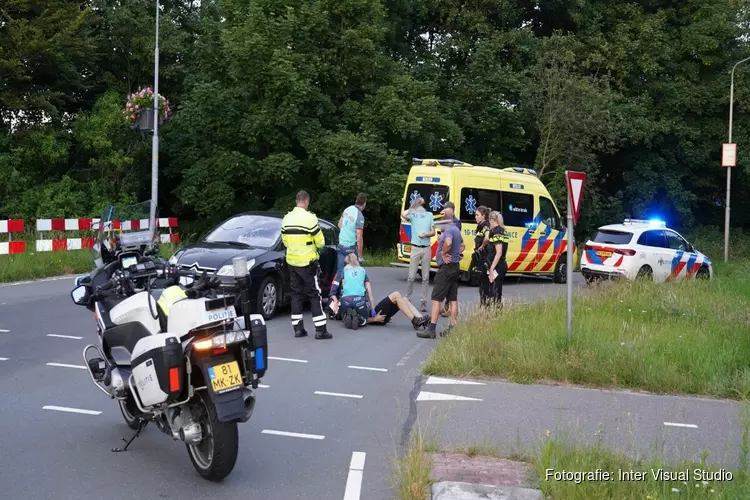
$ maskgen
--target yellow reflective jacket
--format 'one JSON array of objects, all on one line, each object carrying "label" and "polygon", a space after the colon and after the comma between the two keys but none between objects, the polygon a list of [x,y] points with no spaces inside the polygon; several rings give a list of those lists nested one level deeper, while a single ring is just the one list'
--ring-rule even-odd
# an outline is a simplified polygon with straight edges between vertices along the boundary
[{"label": "yellow reflective jacket", "polygon": [[303,267],[318,259],[318,253],[325,245],[324,236],[318,224],[318,219],[316,215],[300,207],[296,207],[286,214],[282,221],[281,231],[282,241],[286,248],[286,260],[289,265],[296,267]]}]

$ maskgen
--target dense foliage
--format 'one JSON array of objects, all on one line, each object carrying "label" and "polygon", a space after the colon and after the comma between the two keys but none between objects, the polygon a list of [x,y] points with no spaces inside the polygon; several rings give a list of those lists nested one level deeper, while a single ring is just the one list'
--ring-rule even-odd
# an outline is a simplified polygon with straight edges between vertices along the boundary
[{"label": "dense foliage", "polygon": [[[288,209],[298,188],[310,190],[315,213],[334,219],[361,189],[369,194],[367,242],[394,242],[397,214],[411,157],[452,157],[495,167],[534,166],[564,209],[564,169],[586,170],[589,176],[580,230],[585,232],[616,217],[661,215],[679,229],[723,223],[726,171],[720,167],[720,144],[726,141],[730,74],[733,64],[747,55],[747,10],[741,0],[640,0],[620,3],[606,0],[481,0],[469,3],[452,0],[163,0],[160,18],[160,92],[175,106],[173,117],[160,128],[160,211],[193,222],[196,232],[241,209]],[[122,117],[128,95],[153,84],[155,5],[154,0],[3,0],[0,13],[0,217],[79,217],[94,214],[105,201],[149,198],[151,137],[129,128]],[[739,167],[733,173],[733,225],[750,227],[745,150],[749,145],[750,64],[736,70],[734,137],[739,146]]]}]

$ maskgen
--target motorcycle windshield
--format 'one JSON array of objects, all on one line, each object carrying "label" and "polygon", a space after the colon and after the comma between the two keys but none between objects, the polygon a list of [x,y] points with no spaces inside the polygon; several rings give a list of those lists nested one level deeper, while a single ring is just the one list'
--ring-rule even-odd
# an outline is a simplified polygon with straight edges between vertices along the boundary
[{"label": "motorcycle windshield", "polygon": [[[153,237],[149,227],[150,209],[150,201],[128,205],[110,205],[105,207],[99,220],[92,225],[96,235],[94,244],[92,248],[94,262],[97,267],[102,267],[111,261],[112,256],[119,247],[135,247],[148,244]],[[157,213],[157,225],[158,223],[158,211]]]}]

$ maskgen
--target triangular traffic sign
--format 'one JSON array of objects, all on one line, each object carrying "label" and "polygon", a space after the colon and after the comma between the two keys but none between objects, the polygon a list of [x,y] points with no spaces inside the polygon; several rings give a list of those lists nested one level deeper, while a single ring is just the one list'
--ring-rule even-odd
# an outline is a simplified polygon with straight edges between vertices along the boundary
[{"label": "triangular traffic sign", "polygon": [[572,208],[572,212],[574,223],[576,225],[579,218],[580,208],[583,192],[583,186],[587,175],[583,172],[571,171],[566,171],[565,174],[570,204]]}]

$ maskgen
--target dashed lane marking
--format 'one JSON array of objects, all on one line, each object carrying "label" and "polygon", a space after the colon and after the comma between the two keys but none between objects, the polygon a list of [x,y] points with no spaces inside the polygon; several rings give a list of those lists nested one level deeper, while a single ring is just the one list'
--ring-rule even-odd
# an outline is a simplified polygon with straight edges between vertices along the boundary
[{"label": "dashed lane marking", "polygon": [[58,363],[47,363],[46,366],[61,367],[68,368],[83,369],[83,370],[87,369],[86,366],[82,365],[77,365]]},{"label": "dashed lane marking", "polygon": [[397,366],[402,366],[408,361],[410,357],[414,355],[419,348],[421,347],[422,343],[423,342],[418,342],[420,343],[415,344],[406,354],[397,364]]},{"label": "dashed lane marking", "polygon": [[82,337],[76,336],[72,336],[56,334],[47,334],[48,337],[64,338],[69,339],[73,339],[80,340],[84,338]]},{"label": "dashed lane marking", "polygon": [[363,396],[361,395],[352,394],[340,393],[336,393],[320,391],[315,391],[314,394],[318,395],[322,395],[338,397],[352,398],[359,399],[363,398]]},{"label": "dashed lane marking", "polygon": [[309,439],[319,440],[323,440],[326,436],[318,435],[308,434],[280,431],[265,429],[260,433],[265,434],[276,435],[281,436],[302,438]]},{"label": "dashed lane marking", "polygon": [[292,362],[303,363],[308,363],[308,361],[306,360],[296,359],[292,358],[274,357],[269,356],[268,359],[272,359],[275,360]]},{"label": "dashed lane marking", "polygon": [[416,401],[482,401],[482,399],[439,393],[421,391],[418,395]]},{"label": "dashed lane marking", "polygon": [[664,422],[665,427],[666,426],[678,427],[687,428],[698,428],[698,426],[694,424],[677,423],[669,422]]},{"label": "dashed lane marking", "polygon": [[10,333],[10,330],[4,329],[0,329],[0,333]]},{"label": "dashed lane marking", "polygon": [[9,360],[9,358],[0,357],[0,361],[5,361]]},{"label": "dashed lane marking", "polygon": [[370,371],[387,372],[388,370],[383,368],[379,368],[369,367],[359,366],[349,365],[348,368],[352,369],[365,370]]},{"label": "dashed lane marking", "polygon": [[55,406],[44,406],[43,409],[48,410],[73,413],[93,415],[98,415],[102,412],[97,411],[81,409],[65,407]]},{"label": "dashed lane marking", "polygon": [[344,500],[359,500],[361,493],[361,486],[363,478],[363,471],[365,463],[366,453],[362,452],[353,452],[352,455],[344,496]]}]

